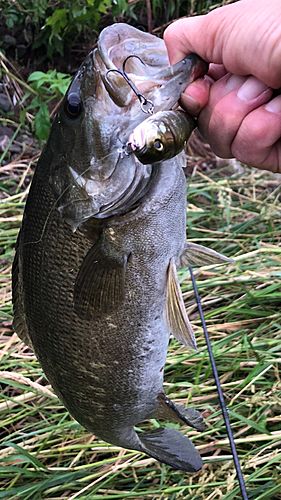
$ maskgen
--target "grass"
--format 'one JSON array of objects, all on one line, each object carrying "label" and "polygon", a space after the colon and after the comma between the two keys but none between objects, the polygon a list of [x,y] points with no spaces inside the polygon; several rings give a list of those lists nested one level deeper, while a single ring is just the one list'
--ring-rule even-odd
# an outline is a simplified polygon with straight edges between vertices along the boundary
[{"label": "grass", "polygon": [[[136,452],[123,450],[100,441],[84,430],[72,419],[52,392],[32,351],[23,345],[11,328],[12,319],[10,277],[14,246],[30,178],[30,157],[1,167],[1,185],[3,192],[1,201],[0,236],[3,262],[1,276],[2,321],[0,343],[2,396],[0,403],[1,432],[0,471],[0,499],[125,499],[236,499],[240,498],[228,441],[218,404],[217,395],[187,270],[179,272],[188,312],[196,329],[199,349],[197,353],[191,353],[172,339],[169,350],[165,373],[165,390],[174,401],[196,406],[206,416],[207,430],[201,433],[186,429],[205,459],[203,471],[193,476],[174,471]],[[191,178],[189,185],[188,232],[189,239],[209,246],[228,255],[237,256],[234,264],[216,267],[206,266],[195,271],[222,385],[225,395],[250,498],[256,500],[281,499],[281,460],[280,305],[281,298],[280,199],[279,177],[262,172],[246,169],[240,174],[227,175],[225,169],[204,172],[199,170]],[[158,427],[158,422],[154,421],[146,426]]]},{"label": "grass", "polygon": [[[196,331],[199,352],[191,353],[173,339],[170,344],[165,371],[165,391],[174,401],[194,406],[204,413],[208,429],[201,433],[182,428],[192,439],[204,458],[204,469],[192,476],[175,471],[139,453],[108,445],[87,432],[71,418],[52,391],[32,351],[22,343],[12,329],[11,284],[11,269],[14,247],[34,166],[38,157],[36,145],[25,149],[13,160],[9,159],[9,144],[0,159],[8,161],[0,167],[0,235],[1,257],[0,290],[1,312],[0,343],[0,380],[2,391],[0,401],[0,499],[39,500],[43,499],[92,500],[100,499],[237,500],[241,498],[238,487],[231,455],[192,289],[187,268],[180,271],[180,279],[187,309]],[[235,264],[219,266],[204,266],[195,271],[209,332],[245,478],[250,500],[281,499],[281,433],[280,328],[281,278],[280,177],[253,169],[233,170],[231,166],[206,168],[204,158],[194,155],[191,162],[196,167],[190,179],[188,191],[187,232],[189,240],[208,246],[235,258]],[[0,119],[0,125],[7,124],[15,131],[10,142],[16,141],[24,126],[15,119]],[[22,81],[13,79],[13,86],[20,102],[23,98]],[[159,425],[156,420],[144,425],[154,429]],[[32,122],[32,115],[27,113],[27,119]]]}]

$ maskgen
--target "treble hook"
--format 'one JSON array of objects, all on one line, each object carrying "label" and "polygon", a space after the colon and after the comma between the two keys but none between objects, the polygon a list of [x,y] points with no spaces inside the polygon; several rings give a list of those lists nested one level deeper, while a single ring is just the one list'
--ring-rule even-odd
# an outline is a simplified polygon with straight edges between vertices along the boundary
[{"label": "treble hook", "polygon": [[123,61],[122,68],[123,69],[111,69],[107,71],[106,76],[111,72],[116,72],[122,76],[133,91],[137,97],[140,103],[141,109],[144,113],[149,114],[153,114],[154,110],[154,105],[152,101],[148,99],[142,94],[139,91],[135,85],[128,76],[125,69],[128,59],[133,58],[133,57],[138,59],[142,64],[145,64],[139,56],[135,55],[130,55]]}]

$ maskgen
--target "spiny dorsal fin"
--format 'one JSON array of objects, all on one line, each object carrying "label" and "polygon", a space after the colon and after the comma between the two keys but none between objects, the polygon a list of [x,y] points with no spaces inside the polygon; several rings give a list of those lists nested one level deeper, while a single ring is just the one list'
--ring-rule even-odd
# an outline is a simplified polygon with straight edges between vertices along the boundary
[{"label": "spiny dorsal fin", "polygon": [[124,298],[125,274],[126,262],[127,260],[125,255],[119,255],[107,244],[100,239],[88,252],[83,261],[77,276],[74,288],[74,308],[78,315],[83,319],[90,320],[104,313],[109,313],[117,308]]},{"label": "spiny dorsal fin", "polygon": [[168,268],[167,291],[167,299],[166,308],[167,318],[171,333],[181,342],[185,345],[194,349],[196,349],[196,344],[194,332],[185,309],[183,298],[178,280],[175,262],[172,258]]},{"label": "spiny dorsal fin", "polygon": [[13,327],[19,338],[27,345],[32,346],[28,331],[24,310],[23,294],[22,277],[22,270],[20,250],[20,246],[21,230],[17,240],[16,246],[16,250],[12,268],[12,295],[14,316],[13,323]]},{"label": "spiny dorsal fin", "polygon": [[214,264],[233,263],[235,259],[232,259],[204,246],[190,242],[186,242],[184,250],[180,257],[180,267],[196,266],[200,267],[201,266]]}]

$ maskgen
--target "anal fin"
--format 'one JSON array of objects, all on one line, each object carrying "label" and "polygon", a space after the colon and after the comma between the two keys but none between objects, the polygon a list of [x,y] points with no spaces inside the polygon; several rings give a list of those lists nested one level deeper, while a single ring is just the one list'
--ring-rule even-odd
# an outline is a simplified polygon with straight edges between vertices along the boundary
[{"label": "anal fin", "polygon": [[182,405],[177,405],[172,401],[162,392],[158,397],[158,408],[155,414],[156,418],[162,419],[188,425],[195,429],[199,431],[204,431],[206,427],[204,420],[200,412],[193,408],[187,408]]},{"label": "anal fin", "polygon": [[194,332],[186,311],[180,287],[178,280],[176,266],[173,258],[171,260],[168,267],[167,288],[167,293],[166,314],[171,333],[181,342],[185,345],[194,349],[196,349],[196,344]]}]

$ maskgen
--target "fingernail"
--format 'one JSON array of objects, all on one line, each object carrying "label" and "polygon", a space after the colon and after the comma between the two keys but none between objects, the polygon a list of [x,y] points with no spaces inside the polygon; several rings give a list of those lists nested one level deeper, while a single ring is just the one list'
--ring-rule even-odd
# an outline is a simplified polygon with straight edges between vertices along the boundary
[{"label": "fingernail", "polygon": [[204,75],[203,79],[206,85],[207,84],[208,86],[209,87],[214,83],[214,79],[212,78],[208,75]]},{"label": "fingernail", "polygon": [[236,89],[240,88],[244,83],[246,79],[245,77],[235,75],[231,75],[230,78],[229,76],[225,85],[226,90],[229,92]]},{"label": "fingernail", "polygon": [[193,115],[197,115],[200,112],[201,108],[199,102],[192,97],[191,95],[185,93],[181,95],[181,102],[184,108]]},{"label": "fingernail", "polygon": [[276,97],[270,101],[265,105],[265,109],[270,112],[276,113],[280,113],[281,111],[281,96],[278,96]]},{"label": "fingernail", "polygon": [[257,97],[268,88],[264,83],[254,77],[248,77],[244,84],[241,86],[237,93],[237,97],[243,101],[250,101],[256,98]]}]

